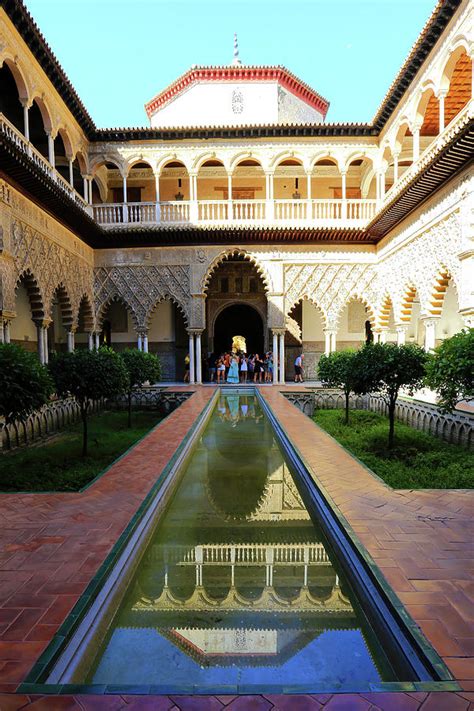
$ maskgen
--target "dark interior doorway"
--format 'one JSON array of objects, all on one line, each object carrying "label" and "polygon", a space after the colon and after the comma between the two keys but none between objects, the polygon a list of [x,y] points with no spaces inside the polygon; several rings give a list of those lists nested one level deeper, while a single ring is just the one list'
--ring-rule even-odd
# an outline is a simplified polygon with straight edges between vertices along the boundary
[{"label": "dark interior doorway", "polygon": [[214,329],[214,352],[217,354],[231,350],[233,337],[238,335],[242,336],[246,339],[247,353],[263,353],[264,343],[263,321],[260,315],[253,307],[243,304],[235,304],[227,307],[220,313],[216,319]]}]

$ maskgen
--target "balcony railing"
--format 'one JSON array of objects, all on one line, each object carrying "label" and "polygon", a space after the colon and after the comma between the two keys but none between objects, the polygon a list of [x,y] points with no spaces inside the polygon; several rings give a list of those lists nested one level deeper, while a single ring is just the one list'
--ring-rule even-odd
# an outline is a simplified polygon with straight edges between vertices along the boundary
[{"label": "balcony railing", "polygon": [[330,200],[297,200],[207,200],[189,201],[100,204],[93,206],[95,220],[103,226],[112,228],[122,224],[128,227],[134,224],[147,225],[172,224],[243,224],[258,223],[294,226],[299,224],[307,226],[364,227],[374,217],[376,210],[376,200],[363,199],[351,200],[334,199]]},{"label": "balcony railing", "polygon": [[61,175],[59,171],[50,164],[49,160],[40,153],[31,142],[27,140],[23,134],[12,124],[8,120],[1,112],[0,115],[0,132],[8,137],[18,148],[27,155],[38,168],[52,180],[80,207],[85,211],[91,213],[90,207],[84,199],[65,178]]}]

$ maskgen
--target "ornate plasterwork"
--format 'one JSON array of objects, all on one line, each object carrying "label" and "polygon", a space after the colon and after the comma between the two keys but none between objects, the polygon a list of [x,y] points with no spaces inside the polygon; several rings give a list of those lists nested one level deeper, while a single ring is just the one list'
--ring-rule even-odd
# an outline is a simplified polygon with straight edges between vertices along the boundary
[{"label": "ornate plasterwork", "polygon": [[100,267],[94,270],[94,286],[96,310],[99,323],[103,320],[107,306],[115,299],[123,301],[130,310],[137,331],[146,331],[153,311],[159,301],[168,298],[175,302],[181,309],[185,320],[189,322],[190,310],[189,267],[185,265],[171,265],[139,265],[115,266],[110,268]]},{"label": "ornate plasterwork", "polygon": [[[60,245],[48,239],[43,234],[16,218],[12,220],[10,242],[14,265],[14,279],[15,283],[25,274],[31,274],[38,285],[41,295],[44,313],[50,318],[52,314],[52,304],[57,288],[62,286],[67,293],[73,316],[73,325],[77,326],[80,303],[83,296],[87,296],[91,304],[93,303],[92,278],[92,270],[90,266]],[[14,291],[9,297],[14,302]]]},{"label": "ornate plasterwork", "polygon": [[461,264],[458,256],[462,246],[462,236],[460,212],[454,212],[428,230],[417,235],[412,241],[383,260],[378,267],[380,283],[384,285],[384,292],[389,295],[394,307],[395,322],[402,320],[401,310],[405,295],[409,287],[414,287],[419,295],[422,314],[429,315],[433,308],[433,299],[437,278],[442,274],[447,274],[452,278],[459,296],[462,287],[469,288],[469,284],[461,285]]},{"label": "ornate plasterwork", "polygon": [[287,314],[300,299],[306,298],[313,302],[321,311],[324,327],[335,327],[346,304],[352,299],[358,299],[364,301],[368,306],[377,304],[379,289],[376,268],[370,265],[360,264],[294,264],[285,266],[285,313]]}]

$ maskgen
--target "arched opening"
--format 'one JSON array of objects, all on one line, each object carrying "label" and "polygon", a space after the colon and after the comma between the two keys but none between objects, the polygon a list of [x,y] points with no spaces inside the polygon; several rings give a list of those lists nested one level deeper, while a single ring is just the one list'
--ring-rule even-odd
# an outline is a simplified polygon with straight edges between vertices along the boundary
[{"label": "arched opening", "polygon": [[439,316],[439,320],[436,325],[436,339],[438,345],[443,339],[449,338],[463,329],[464,323],[459,313],[459,306],[457,292],[453,280],[448,273],[444,273],[438,283],[437,294],[440,298],[437,305],[437,309]]},{"label": "arched opening", "polygon": [[102,330],[100,336],[100,344],[110,346],[119,351],[127,348],[136,347],[136,333],[131,314],[126,304],[121,299],[115,298],[107,307],[104,312],[102,322]]},{"label": "arched opening", "polygon": [[218,220],[227,219],[228,215],[228,206],[226,201],[229,199],[229,195],[227,174],[223,162],[217,159],[209,159],[202,163],[196,178],[198,206],[198,215],[200,220]]},{"label": "arched opening", "polygon": [[[155,221],[156,213],[154,204],[157,198],[155,180],[153,170],[150,164],[142,160],[132,164],[127,175],[127,192],[128,214],[129,222],[148,222]],[[122,196],[123,194],[123,184],[122,186]]]},{"label": "arched opening", "polygon": [[258,220],[265,218],[265,199],[271,196],[267,196],[265,175],[261,165],[257,160],[250,158],[243,158],[237,162],[233,169],[232,178],[233,219],[238,220]]},{"label": "arched opening", "polygon": [[29,110],[29,119],[30,141],[33,145],[45,158],[49,158],[48,140],[47,131],[50,131],[50,121],[45,107],[42,102],[40,106],[40,100],[35,99]]},{"label": "arched opening", "polygon": [[86,347],[88,343],[89,334],[93,332],[94,328],[94,322],[92,306],[86,294],[81,299],[78,312],[77,325],[75,340],[76,347]]},{"label": "arched opening", "polygon": [[324,330],[325,326],[324,317],[318,306],[307,298],[302,298],[292,307],[286,318],[285,349],[286,373],[293,373],[293,366],[296,358],[302,351],[304,355],[304,370],[307,379],[314,379],[316,375],[318,362],[325,349],[325,337]]},{"label": "arched opening", "polygon": [[17,283],[15,294],[15,304],[16,318],[12,319],[10,334],[11,341],[21,346],[30,351],[36,351],[38,348],[38,331],[37,326],[42,323],[45,316],[43,300],[38,284],[34,276],[28,271],[21,275]]},{"label": "arched opening", "polygon": [[188,172],[184,163],[178,160],[169,160],[164,165],[161,170],[159,181],[159,192],[161,220],[165,222],[187,222],[189,218],[190,180]]},{"label": "arched opening", "polygon": [[50,351],[57,351],[66,350],[67,346],[67,333],[70,329],[73,321],[72,309],[69,297],[64,286],[60,285],[55,291],[52,302],[51,316],[52,320],[48,330],[48,347]]},{"label": "arched opening", "polygon": [[425,91],[420,101],[417,112],[422,120],[423,122],[420,129],[420,146],[421,150],[431,142],[428,137],[433,137],[439,134],[439,102],[431,88]]},{"label": "arched opening", "polygon": [[443,73],[443,81],[445,86],[449,81],[449,89],[445,98],[444,126],[447,126],[467,104],[471,100],[472,82],[472,61],[467,54],[464,48],[460,47],[452,55],[447,63]]},{"label": "arched opening", "polygon": [[245,340],[248,354],[260,354],[264,353],[264,344],[263,321],[261,316],[254,307],[243,303],[229,305],[224,308],[217,317],[214,324],[214,349],[217,354],[224,353],[232,350],[233,341],[235,336],[242,336]]},{"label": "arched opening", "polygon": [[184,376],[184,362],[188,347],[188,338],[185,319],[182,310],[170,298],[164,298],[156,304],[148,323],[148,350],[159,357],[161,365],[161,380],[165,382],[176,382],[182,380]]},{"label": "arched opening", "polygon": [[85,198],[84,189],[84,176],[86,173],[86,165],[84,157],[82,153],[78,152],[75,157],[72,165],[73,179],[73,186],[76,191],[80,195]]},{"label": "arched opening", "polygon": [[302,161],[296,158],[287,158],[282,160],[276,165],[273,182],[273,187],[275,202],[275,217],[278,219],[302,219],[306,218],[307,203],[302,201],[308,197],[308,183]]},{"label": "arched opening", "polygon": [[357,348],[373,340],[374,319],[372,309],[361,299],[357,297],[352,297],[346,304],[342,311],[338,322],[337,337],[337,350],[342,350],[348,348]]},{"label": "arched opening", "polygon": [[55,164],[56,170],[60,173],[63,178],[69,182],[70,177],[69,172],[69,158],[71,155],[71,150],[66,148],[66,141],[68,144],[67,136],[63,131],[59,131],[54,141]]},{"label": "arched opening", "polygon": [[398,129],[394,147],[398,157],[398,178],[413,164],[413,135],[410,130],[407,121],[403,121]]},{"label": "arched opening", "polygon": [[423,346],[424,342],[424,329],[420,320],[421,307],[418,293],[416,289],[413,285],[409,285],[405,290],[402,301],[402,306],[401,310],[402,316],[402,323],[406,325],[406,334],[405,339],[407,343],[416,343]]},{"label": "arched opening", "polygon": [[381,340],[385,342],[397,343],[397,337],[393,305],[391,298],[387,295],[381,304],[378,322],[378,324],[382,330]]},{"label": "arched opening", "polygon": [[233,337],[238,336],[245,338],[247,353],[266,353],[269,345],[269,336],[266,324],[267,302],[264,283],[256,268],[245,255],[235,253],[224,258],[215,270],[210,278],[207,289],[206,312],[206,321],[208,328],[204,335],[204,353],[207,346],[208,356],[212,357],[231,350]]},{"label": "arched opening", "polygon": [[[5,61],[0,70],[0,112],[20,131],[24,133],[23,109],[21,104],[20,93],[23,83],[18,75],[18,81]],[[23,98],[26,99],[26,90],[23,88]]]}]

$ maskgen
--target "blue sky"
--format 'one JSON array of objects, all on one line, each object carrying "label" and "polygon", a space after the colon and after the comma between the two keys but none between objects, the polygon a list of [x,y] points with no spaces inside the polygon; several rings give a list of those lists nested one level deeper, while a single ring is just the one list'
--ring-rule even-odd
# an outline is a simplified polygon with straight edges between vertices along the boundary
[{"label": "blue sky", "polygon": [[226,64],[232,61],[234,31],[238,33],[241,59],[244,63],[269,65],[283,64],[331,102],[326,121],[370,121],[433,8],[435,0],[35,0],[26,0],[27,6],[98,127],[145,126],[149,123],[142,105],[194,64]]}]

